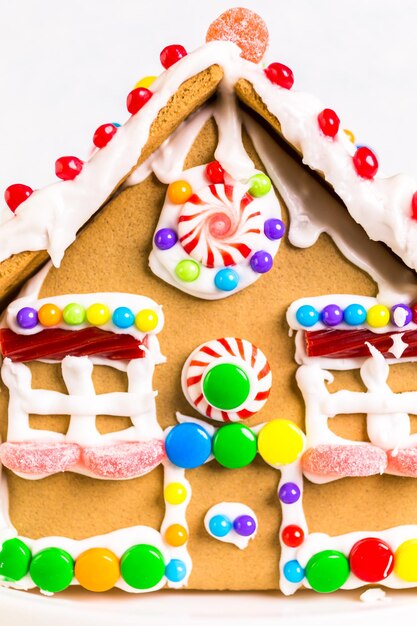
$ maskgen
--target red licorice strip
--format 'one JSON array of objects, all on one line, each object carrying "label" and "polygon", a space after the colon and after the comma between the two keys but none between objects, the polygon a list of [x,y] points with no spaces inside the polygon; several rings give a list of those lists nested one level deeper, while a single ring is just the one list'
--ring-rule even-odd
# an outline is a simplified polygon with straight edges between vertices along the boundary
[{"label": "red licorice strip", "polygon": [[[383,355],[392,356],[391,350],[393,343],[392,335],[399,333],[395,332],[377,334],[369,330],[359,330],[345,331],[332,329],[334,330],[327,330],[311,331],[305,332],[305,347],[307,356],[314,357],[324,356],[330,358],[343,358],[370,357],[369,347],[364,343],[367,342],[377,348]],[[402,355],[404,357],[410,357],[417,356],[417,330],[402,332],[404,343],[408,344]]]},{"label": "red licorice strip", "polygon": [[74,331],[59,329],[48,329],[32,335],[20,335],[9,329],[0,329],[0,349],[3,357],[7,357],[16,362],[26,362],[39,359],[63,360],[64,356],[96,356],[113,360],[129,360],[137,358],[143,358],[145,354],[143,346],[139,340],[127,334],[118,334],[93,327]]}]

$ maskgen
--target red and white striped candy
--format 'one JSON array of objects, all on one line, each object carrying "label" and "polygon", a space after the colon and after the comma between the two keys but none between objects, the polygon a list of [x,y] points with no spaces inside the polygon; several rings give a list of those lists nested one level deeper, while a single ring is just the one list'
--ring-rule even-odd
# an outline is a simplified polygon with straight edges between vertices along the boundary
[{"label": "red and white striped candy", "polygon": [[[248,340],[228,337],[210,341],[203,344],[190,354],[182,370],[182,386],[183,392],[189,403],[201,414],[216,421],[233,422],[243,420],[251,417],[263,407],[268,398],[272,383],[272,375],[270,366],[264,353]],[[203,378],[208,366],[218,361],[238,364],[247,374],[250,381],[250,394],[244,405],[237,410],[225,411],[212,406],[208,403],[203,394]]]},{"label": "red and white striped candy", "polygon": [[79,462],[80,456],[80,449],[78,445],[74,443],[54,443],[32,442],[13,443],[8,442],[1,444],[0,451],[0,460],[3,465],[16,473],[42,477],[48,475],[69,470]]},{"label": "red and white striped candy", "polygon": [[339,478],[346,477],[360,477],[381,474],[386,470],[387,464],[387,457],[385,452],[381,449],[367,443],[360,444],[332,445],[320,445],[314,448],[307,449],[302,458],[302,469],[305,474],[318,476]]},{"label": "red and white striped candy", "polygon": [[244,186],[238,183],[236,185],[218,184],[207,186],[194,195],[182,207],[178,221],[178,237],[183,248],[190,256],[203,265],[210,268],[236,265],[246,259],[253,250],[261,247],[259,242],[260,236],[263,232],[263,220],[257,200],[248,194]]},{"label": "red and white striped candy", "polygon": [[108,446],[94,447],[87,447],[82,450],[82,461],[85,467],[95,475],[102,478],[111,479],[128,479],[145,475],[155,468],[161,463],[165,456],[164,440],[154,439],[153,440],[142,442],[124,442]]}]

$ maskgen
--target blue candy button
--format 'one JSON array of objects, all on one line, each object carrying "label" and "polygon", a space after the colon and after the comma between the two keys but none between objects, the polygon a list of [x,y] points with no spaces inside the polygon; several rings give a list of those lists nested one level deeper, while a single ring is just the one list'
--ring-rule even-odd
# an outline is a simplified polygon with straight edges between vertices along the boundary
[{"label": "blue candy button", "polygon": [[185,563],[179,559],[171,559],[166,567],[165,574],[167,579],[172,582],[179,582],[185,578],[187,572]]},{"label": "blue candy button", "polygon": [[174,426],[166,437],[165,444],[166,453],[170,461],[175,465],[182,468],[189,469],[197,467],[203,464],[211,454],[211,438],[204,428],[195,423],[185,423]]},{"label": "blue candy button", "polygon": [[209,522],[209,528],[211,533],[216,537],[223,537],[227,535],[231,531],[232,527],[232,522],[228,518],[223,515],[218,514],[212,517]]},{"label": "blue candy button", "polygon": [[129,308],[125,307],[119,307],[114,310],[112,317],[112,321],[115,326],[119,328],[127,328],[133,325],[135,321],[135,317],[133,313]]},{"label": "blue candy button", "polygon": [[344,310],[343,317],[344,321],[349,325],[353,326],[362,324],[366,322],[367,314],[366,310],[362,305],[358,304],[351,304]]},{"label": "blue candy button", "polygon": [[236,271],[230,268],[223,268],[216,273],[214,281],[217,289],[224,291],[230,291],[234,290],[237,286],[239,282],[239,276]]},{"label": "blue candy button", "polygon": [[310,327],[317,323],[319,319],[319,314],[317,310],[313,306],[309,305],[303,305],[297,309],[296,316],[297,322],[301,325],[305,327]]},{"label": "blue candy button", "polygon": [[294,583],[298,583],[303,580],[305,575],[304,570],[301,566],[297,560],[292,560],[285,563],[283,570],[284,575],[286,579],[290,582]]}]

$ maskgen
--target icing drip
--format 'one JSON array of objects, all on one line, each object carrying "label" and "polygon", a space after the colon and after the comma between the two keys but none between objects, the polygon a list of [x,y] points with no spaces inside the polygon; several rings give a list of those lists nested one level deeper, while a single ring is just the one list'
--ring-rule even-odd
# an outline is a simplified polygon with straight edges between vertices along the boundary
[{"label": "icing drip", "polygon": [[[250,541],[255,538],[258,528],[258,520],[253,510],[248,506],[239,502],[222,502],[210,507],[204,518],[204,525],[206,530],[210,536],[219,541],[232,544],[242,550],[247,548]],[[225,536],[214,535],[210,528],[210,520],[214,517],[218,515],[226,518],[231,523],[240,516],[250,516],[255,522],[256,527],[253,533],[249,536],[243,536],[237,533],[233,526]]]}]

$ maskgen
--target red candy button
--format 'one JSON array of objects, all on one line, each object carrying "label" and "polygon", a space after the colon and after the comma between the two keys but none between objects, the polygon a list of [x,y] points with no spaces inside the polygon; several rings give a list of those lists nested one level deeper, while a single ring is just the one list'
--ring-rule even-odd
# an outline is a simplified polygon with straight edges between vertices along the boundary
[{"label": "red candy button", "polygon": [[55,172],[57,177],[63,180],[73,180],[79,175],[82,170],[83,166],[83,161],[76,157],[72,156],[66,156],[58,158],[55,164]]},{"label": "red candy button", "polygon": [[140,87],[133,90],[128,94],[127,99],[127,108],[129,112],[133,115],[137,113],[146,103],[152,96],[153,94],[148,88]]},{"label": "red candy button", "polygon": [[187,52],[185,48],[181,45],[177,44],[173,44],[166,47],[161,51],[160,56],[160,60],[163,67],[167,69],[173,65],[182,58],[186,56]]},{"label": "red candy button", "polygon": [[365,582],[375,583],[388,577],[393,570],[394,562],[394,555],[387,543],[377,538],[364,538],[353,545],[349,557],[351,572],[361,580]]},{"label": "red candy button", "polygon": [[372,179],[376,174],[378,170],[378,161],[376,156],[373,151],[366,147],[362,146],[357,149],[353,157],[353,163],[357,173],[361,177],[367,179]]},{"label": "red candy button", "polygon": [[96,147],[100,149],[106,146],[117,131],[117,127],[112,123],[108,123],[102,125],[98,127],[94,134],[93,138],[93,142]]},{"label": "red candy button", "polygon": [[291,89],[294,83],[294,77],[293,73],[291,69],[285,65],[280,63],[271,63],[264,71],[268,79],[274,84],[276,84],[283,88],[287,89]]},{"label": "red candy button", "polygon": [[303,543],[304,539],[304,532],[299,526],[295,525],[290,525],[285,527],[282,531],[281,535],[283,543],[290,547],[298,547]]},{"label": "red candy button", "polygon": [[4,196],[6,203],[12,212],[14,212],[22,202],[23,202],[34,192],[29,186],[22,184],[17,183],[10,186],[4,191]]},{"label": "red candy button", "polygon": [[411,204],[411,217],[413,220],[417,220],[417,192],[415,192],[412,197]]},{"label": "red candy button", "polygon": [[214,161],[207,164],[205,171],[207,177],[210,182],[217,184],[224,183],[224,169],[218,161]]},{"label": "red candy button", "polygon": [[340,120],[336,113],[331,109],[325,109],[319,113],[318,118],[318,122],[320,129],[324,135],[329,137],[334,138],[338,132],[340,124]]}]

